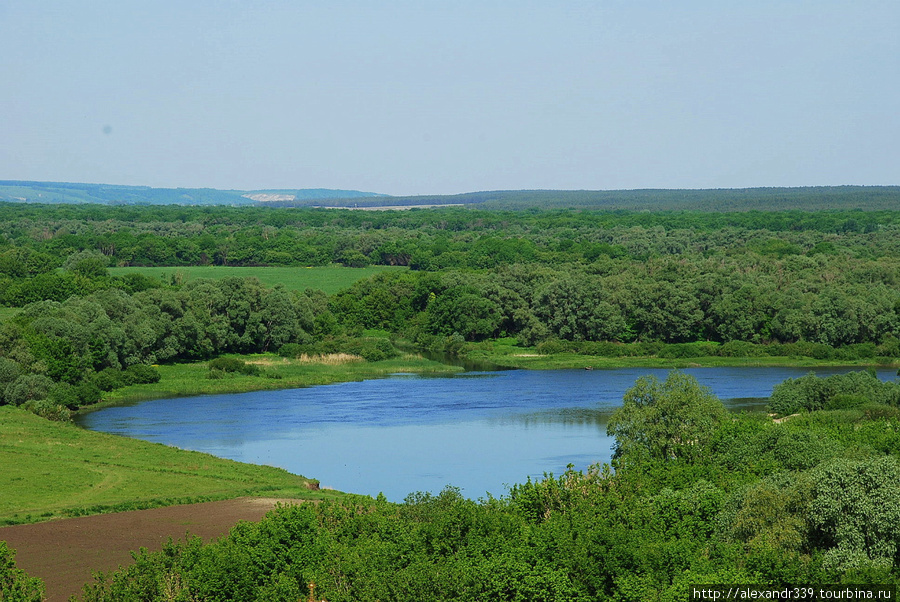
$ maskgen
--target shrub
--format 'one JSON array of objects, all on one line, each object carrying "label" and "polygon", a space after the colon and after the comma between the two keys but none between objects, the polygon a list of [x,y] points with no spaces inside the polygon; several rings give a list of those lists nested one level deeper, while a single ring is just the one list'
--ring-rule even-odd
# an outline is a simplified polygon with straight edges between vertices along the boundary
[{"label": "shrub", "polygon": [[277,354],[282,357],[289,358],[299,358],[303,353],[307,353],[306,348],[308,347],[295,343],[289,343],[284,345],[283,345],[278,349]]},{"label": "shrub", "polygon": [[769,402],[770,411],[783,415],[792,414],[802,410],[812,411],[824,409],[843,409],[860,405],[864,402],[872,402],[896,406],[900,404],[900,385],[890,382],[882,382],[868,372],[861,371],[840,375],[833,375],[826,378],[818,378],[812,373],[796,379],[789,379],[775,386]]},{"label": "shrub", "polygon": [[44,587],[40,579],[29,577],[23,570],[16,568],[15,557],[15,552],[9,548],[5,541],[0,541],[0,600],[31,602],[39,602],[44,599]]},{"label": "shrub", "polygon": [[0,358],[0,385],[4,385],[14,381],[21,375],[21,368],[18,363],[13,360],[6,358]]},{"label": "shrub", "polygon": [[77,391],[74,386],[66,383],[56,383],[49,391],[47,397],[47,401],[54,404],[62,405],[71,410],[77,409],[80,405]]},{"label": "shrub", "polygon": [[256,366],[252,364],[248,364],[242,360],[236,358],[224,357],[220,357],[208,362],[208,366],[211,372],[217,370],[227,373],[238,373],[253,376],[260,376],[260,369]]},{"label": "shrub", "polygon": [[708,342],[694,342],[692,343],[666,344],[657,354],[659,358],[685,358],[715,356],[719,347],[716,343]]},{"label": "shrub", "polygon": [[[56,421],[65,422],[71,420],[72,412],[65,405],[57,403],[49,399],[41,399],[27,402],[21,407],[43,418]],[[4,600],[1,596],[0,600]]]},{"label": "shrub", "polygon": [[718,349],[717,354],[723,357],[751,357],[761,355],[762,353],[757,346],[752,343],[744,341],[730,341],[725,343]]},{"label": "shrub", "polygon": [[122,371],[114,368],[106,368],[92,376],[92,380],[95,386],[102,391],[110,391],[125,386],[125,380]]},{"label": "shrub", "polygon": [[567,342],[557,339],[549,339],[544,341],[543,341],[536,346],[537,353],[544,355],[568,352],[570,348]]},{"label": "shrub", "polygon": [[123,374],[123,380],[128,384],[150,384],[159,382],[161,377],[158,371],[151,366],[144,364],[135,364],[127,368]]},{"label": "shrub", "polygon": [[47,395],[54,383],[51,379],[45,376],[36,374],[27,374],[19,377],[5,388],[4,398],[8,404],[19,406],[28,401],[43,399],[47,397]]},{"label": "shrub", "polygon": [[389,359],[397,356],[397,351],[388,339],[380,338],[371,338],[364,341],[360,348],[359,353],[365,360],[371,362]]}]

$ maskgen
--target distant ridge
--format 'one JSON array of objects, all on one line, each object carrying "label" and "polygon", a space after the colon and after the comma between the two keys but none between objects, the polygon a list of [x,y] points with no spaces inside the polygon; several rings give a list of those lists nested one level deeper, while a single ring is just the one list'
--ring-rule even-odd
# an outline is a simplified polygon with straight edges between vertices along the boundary
[{"label": "distant ridge", "polygon": [[156,188],[144,186],[5,180],[0,180],[0,201],[33,203],[72,204],[149,205],[254,205],[265,204],[270,200],[292,201],[308,204],[334,199],[386,197],[382,194],[349,190],[319,189],[242,190],[221,190],[209,188]]},{"label": "distant ridge", "polygon": [[429,207],[438,206],[475,206],[488,210],[573,209],[651,211],[712,211],[853,210],[900,210],[900,186],[767,187],[732,189],[650,189],[597,191],[585,190],[526,190],[473,192],[453,195],[392,196],[376,193],[348,190],[314,189],[223,190],[208,188],[156,188],[140,186],[0,180],[0,202],[129,205],[195,205],[348,208],[352,209]]},{"label": "distant ridge", "polygon": [[[333,199],[322,206],[351,208],[436,206],[443,205],[464,205],[493,210],[570,209],[649,211],[680,210],[724,212],[732,211],[813,210],[900,210],[900,186],[823,186],[819,187],[770,187],[731,189],[648,189],[593,191],[589,190],[531,190],[474,192],[452,195],[431,195],[379,198]],[[270,206],[295,207],[309,205],[298,201],[272,201]]]}]

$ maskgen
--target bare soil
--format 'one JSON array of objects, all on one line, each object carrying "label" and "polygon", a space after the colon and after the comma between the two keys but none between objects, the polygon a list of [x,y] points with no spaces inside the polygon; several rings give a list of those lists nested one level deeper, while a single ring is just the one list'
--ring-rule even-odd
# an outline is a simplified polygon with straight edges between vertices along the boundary
[{"label": "bare soil", "polygon": [[169,538],[179,542],[188,534],[208,541],[224,536],[238,521],[258,521],[278,503],[297,503],[297,500],[265,498],[241,498],[230,500],[65,519],[27,525],[0,527],[0,538],[16,551],[16,565],[31,575],[45,580],[47,602],[65,602],[70,596],[80,594],[83,585],[91,581],[93,572],[115,570],[132,562],[131,551],[143,547],[152,551],[159,550]]}]

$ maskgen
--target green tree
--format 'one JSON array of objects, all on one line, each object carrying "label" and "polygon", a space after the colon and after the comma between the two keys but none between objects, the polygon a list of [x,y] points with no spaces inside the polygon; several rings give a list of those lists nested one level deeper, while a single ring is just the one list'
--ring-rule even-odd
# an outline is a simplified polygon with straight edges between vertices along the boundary
[{"label": "green tree", "polygon": [[900,559],[900,463],[893,456],[870,460],[856,461],[842,458],[821,466],[814,471],[815,488],[810,510],[810,520],[823,537],[824,543],[830,547],[825,559],[825,565],[841,571],[871,567],[895,567]]},{"label": "green tree", "polygon": [[7,602],[39,602],[44,599],[44,586],[40,579],[30,577],[23,571],[17,568],[15,562],[15,552],[9,548],[5,541],[0,541],[0,600]]},{"label": "green tree", "polygon": [[642,377],[624,394],[623,406],[614,412],[607,426],[607,433],[616,438],[616,457],[634,452],[645,453],[656,459],[691,458],[697,455],[704,445],[709,441],[717,426],[725,420],[726,411],[721,401],[712,394],[708,387],[702,386],[693,377],[678,371],[672,371],[663,383],[653,376]]}]

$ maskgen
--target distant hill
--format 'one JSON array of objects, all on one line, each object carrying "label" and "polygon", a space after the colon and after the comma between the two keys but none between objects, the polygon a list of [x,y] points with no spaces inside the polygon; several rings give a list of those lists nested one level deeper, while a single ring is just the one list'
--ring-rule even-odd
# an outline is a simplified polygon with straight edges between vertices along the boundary
[{"label": "distant hill", "polygon": [[[721,211],[822,210],[858,209],[867,210],[900,210],[900,186],[832,186],[824,187],[718,189],[657,189],[594,191],[584,190],[533,190],[476,192],[454,195],[435,195],[403,197],[353,199],[337,199],[321,204],[334,207],[365,208],[389,206],[475,205],[483,209],[520,210],[535,208],[550,209],[648,210],[652,211],[667,210]],[[305,203],[277,201],[272,206],[301,206]]]},{"label": "distant hill", "polygon": [[523,210],[535,208],[548,209],[649,210],[742,211],[858,209],[867,210],[900,210],[900,186],[852,186],[722,189],[658,189],[595,191],[583,190],[534,190],[474,192],[454,195],[433,195],[398,197],[375,193],[346,190],[323,189],[222,190],[207,188],[159,188],[98,184],[9,181],[0,181],[0,201],[38,203],[87,203],[129,205],[245,205],[283,207],[327,207],[360,209],[383,208],[405,208],[447,205],[477,206],[484,209]]},{"label": "distant hill", "polygon": [[383,197],[387,195],[349,190],[313,189],[255,190],[251,191],[225,190],[206,188],[155,188],[143,186],[0,180],[0,201],[36,203],[58,203],[81,204],[85,203],[127,205],[164,205],[171,204],[194,205],[256,205],[265,204],[274,200],[299,202],[305,204],[315,204],[332,199]]}]

